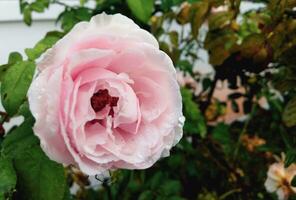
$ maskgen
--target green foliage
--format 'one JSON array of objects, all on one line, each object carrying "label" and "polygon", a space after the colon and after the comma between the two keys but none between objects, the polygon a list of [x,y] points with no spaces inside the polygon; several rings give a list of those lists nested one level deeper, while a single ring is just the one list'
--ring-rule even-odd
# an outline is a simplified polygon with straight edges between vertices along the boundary
[{"label": "green foliage", "polygon": [[183,1],[184,0],[161,0],[161,6],[163,10],[167,12],[168,11],[174,6],[180,5]]},{"label": "green foliage", "polygon": [[206,17],[207,12],[208,14],[209,8],[209,2],[207,1],[200,1],[193,4],[190,10],[191,20],[191,28],[193,36],[193,37],[197,37],[200,28]]},{"label": "green foliage", "polygon": [[230,154],[232,151],[233,153],[233,147],[230,133],[229,126],[228,126],[223,123],[219,123],[214,129],[212,133],[212,135],[213,139],[220,143],[223,147],[225,153]]},{"label": "green foliage", "polygon": [[235,46],[238,38],[234,31],[229,29],[226,29],[218,31],[216,30],[208,32],[205,42],[205,48],[208,50],[210,58],[209,62],[214,66],[217,66],[223,64],[223,63],[231,54],[231,53],[236,50],[232,50],[233,46]]},{"label": "green foliage", "polygon": [[18,62],[21,62],[22,60],[22,55],[17,52],[13,52],[11,53],[10,53],[8,61],[9,66],[10,65],[12,65]]},{"label": "green foliage", "polygon": [[294,188],[296,185],[296,181],[295,176],[294,176],[291,182],[291,184]]},{"label": "green foliage", "polygon": [[286,126],[291,127],[296,125],[296,97],[294,97],[294,98],[290,100],[287,104],[283,113],[283,120],[286,125]]},{"label": "green foliage", "polygon": [[140,20],[145,23],[147,23],[149,20],[151,16],[153,11],[154,11],[154,0],[127,0],[127,4],[131,10],[134,15]]},{"label": "green foliage", "polygon": [[285,162],[285,167],[287,167],[291,165],[291,164],[296,162],[296,153],[295,149],[289,149],[287,152]]},{"label": "green foliage", "polygon": [[34,48],[31,48],[25,49],[25,52],[29,59],[33,61],[40,57],[42,53],[43,53],[48,49],[52,47],[59,39],[61,39],[64,34],[61,32],[55,31],[51,31],[53,32],[48,32],[45,37],[36,44]]},{"label": "green foliage", "polygon": [[[16,194],[19,199],[23,199],[42,200],[40,199],[48,200],[63,199],[67,191],[66,182],[66,178],[63,166],[52,161],[46,156],[40,147],[37,137],[33,135],[32,127],[34,120],[26,114],[27,118],[20,126],[13,129],[7,135],[2,145],[2,154],[11,159],[17,175],[17,179]],[[22,113],[29,113],[25,110],[25,106],[22,106]],[[0,175],[1,182],[4,181]]]},{"label": "green foliage", "polygon": [[8,63],[0,66],[0,81],[2,82],[3,77],[5,74],[8,68],[14,64],[18,62],[21,62],[22,60],[22,56],[17,52],[14,52],[10,53],[8,61]]},{"label": "green foliage", "polygon": [[183,101],[184,108],[183,110],[186,117],[185,125],[184,126],[184,130],[188,133],[193,134],[198,133],[203,139],[206,135],[207,129],[206,130],[206,125],[204,119],[198,106],[194,103],[192,94],[188,89],[184,88],[181,89],[181,90]]},{"label": "green foliage", "polygon": [[66,192],[66,180],[64,171],[63,166],[56,163],[50,160],[46,156],[39,146],[35,146],[17,155],[14,160],[16,170],[18,178],[18,190],[21,199],[42,200],[63,200],[64,196]]},{"label": "green foliage", "polygon": [[17,113],[17,111],[20,106],[26,99],[26,97],[27,91],[31,83],[33,76],[35,68],[35,64],[32,62],[28,61],[25,61],[21,62],[17,62],[8,69],[3,79],[1,87],[1,99],[4,107],[7,113],[11,116],[12,116]]},{"label": "green foliage", "polygon": [[234,12],[232,11],[221,11],[223,12],[219,12],[215,13],[209,17],[209,29],[211,30],[220,29],[226,26],[230,23],[234,16]]},{"label": "green foliage", "polygon": [[24,17],[24,21],[27,25],[31,25],[32,21],[32,12],[42,13],[43,12],[49,7],[50,1],[51,0],[36,0],[32,1],[26,0],[20,0],[20,9],[22,14],[23,12]]},{"label": "green foliage", "polygon": [[39,145],[39,141],[38,141],[37,137],[34,136],[32,129],[33,120],[32,118],[28,118],[27,120],[18,127],[11,130],[7,136],[2,144],[2,150],[3,154],[12,158],[16,157],[19,153],[24,152],[27,148],[31,149],[29,148]]},{"label": "green foliage", "polygon": [[84,7],[74,8],[70,8],[66,7],[64,11],[58,17],[57,21],[60,22],[61,22],[61,26],[64,31],[67,32],[71,30],[75,24],[81,21],[89,21],[92,15],[92,11],[89,9]]},{"label": "green foliage", "polygon": [[12,163],[10,159],[2,155],[1,157],[0,155],[0,181],[1,179],[0,186],[0,200],[2,195],[2,197],[8,196],[8,194],[12,192],[15,187],[16,183],[16,174]]}]

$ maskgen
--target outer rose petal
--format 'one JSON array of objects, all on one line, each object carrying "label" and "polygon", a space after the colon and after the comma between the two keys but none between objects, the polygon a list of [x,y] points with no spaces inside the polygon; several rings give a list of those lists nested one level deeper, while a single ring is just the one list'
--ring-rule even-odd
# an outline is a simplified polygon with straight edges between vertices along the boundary
[{"label": "outer rose petal", "polygon": [[39,137],[41,142],[41,146],[50,158],[58,162],[69,164],[73,163],[73,159],[68,150],[65,144],[59,131],[59,125],[58,117],[60,108],[59,105],[59,93],[61,86],[62,68],[54,72],[49,68],[48,68],[34,80],[28,92],[28,97],[30,104],[30,109],[36,121],[34,128],[34,133]]},{"label": "outer rose petal", "polygon": [[158,49],[158,43],[156,39],[148,32],[142,29],[137,25],[130,19],[120,14],[110,15],[103,13],[91,18],[90,23],[86,22],[82,22],[75,25],[71,31],[63,38],[59,41],[57,43],[53,48],[48,50],[45,54],[45,56],[38,66],[39,70],[42,70],[48,67],[55,67],[60,66],[73,46],[73,41],[79,42],[78,41],[92,36],[105,35],[116,35],[120,34],[120,36],[123,40],[126,39],[132,41],[136,41],[142,43],[147,43],[152,45]]},{"label": "outer rose petal", "polygon": [[[102,14],[92,18],[90,22],[83,22],[78,24],[62,39],[51,49],[46,52],[42,61],[38,66],[39,74],[32,84],[28,94],[31,111],[36,120],[34,127],[35,134],[40,138],[42,147],[49,157],[58,162],[76,165],[86,174],[92,175],[116,168],[143,169],[152,166],[161,156],[168,156],[170,150],[181,138],[184,121],[181,96],[176,78],[176,73],[172,61],[164,52],[160,51],[156,39],[148,32],[139,28],[133,21],[119,14],[113,15]],[[94,95],[99,106],[103,99],[108,100],[101,109],[94,110],[92,99]],[[106,91],[103,96],[98,96],[100,91]]]}]

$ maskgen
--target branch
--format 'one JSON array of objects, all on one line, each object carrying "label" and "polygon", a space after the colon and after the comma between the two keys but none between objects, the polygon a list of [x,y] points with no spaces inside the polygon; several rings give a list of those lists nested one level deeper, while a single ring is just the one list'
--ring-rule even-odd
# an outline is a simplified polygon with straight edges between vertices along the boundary
[{"label": "branch", "polygon": [[210,89],[209,93],[207,97],[207,99],[202,109],[202,113],[204,114],[208,107],[211,103],[211,100],[215,90],[218,79],[217,71],[214,78],[214,79],[212,83],[212,85]]},{"label": "branch", "polygon": [[69,5],[67,5],[67,4],[57,0],[52,0],[54,1],[51,3],[56,4],[66,7],[69,7]]}]

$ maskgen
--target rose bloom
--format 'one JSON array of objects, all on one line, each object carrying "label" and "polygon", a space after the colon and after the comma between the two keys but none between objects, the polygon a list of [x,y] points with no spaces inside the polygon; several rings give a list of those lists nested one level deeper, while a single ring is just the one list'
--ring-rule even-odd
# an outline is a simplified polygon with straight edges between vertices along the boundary
[{"label": "rose bloom", "polygon": [[28,96],[31,111],[35,119],[34,132],[39,138],[44,151],[54,161],[68,165],[72,164],[80,168],[85,174],[92,175],[100,173],[110,169],[122,168],[133,169],[142,169],[150,167],[161,157],[169,155],[169,150],[181,139],[184,120],[182,112],[182,101],[176,78],[176,73],[172,61],[159,47],[157,40],[148,32],[140,28],[130,19],[120,14],[112,15],[101,14],[93,17],[89,22],[82,22],[78,24],[63,38],[47,51],[38,66],[38,72],[29,89]]},{"label": "rose bloom", "polygon": [[277,195],[279,200],[287,200],[291,194],[295,194],[296,192],[296,187],[291,186],[291,182],[293,178],[296,174],[296,164],[292,164],[287,168],[284,167],[284,161],[279,161],[279,162],[272,164],[269,168],[267,175],[267,179],[264,184],[267,191],[271,193],[276,192]]}]

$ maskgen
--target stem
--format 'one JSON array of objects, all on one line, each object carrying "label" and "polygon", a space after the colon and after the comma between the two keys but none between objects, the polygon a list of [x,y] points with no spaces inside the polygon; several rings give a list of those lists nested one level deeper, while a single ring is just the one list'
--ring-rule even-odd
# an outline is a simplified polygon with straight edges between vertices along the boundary
[{"label": "stem", "polygon": [[8,114],[4,112],[0,111],[0,124],[2,124],[8,120],[9,118]]},{"label": "stem", "polygon": [[252,116],[254,113],[256,107],[256,103],[255,102],[252,106],[252,108],[247,120],[246,121],[241,132],[240,132],[237,142],[236,147],[234,151],[234,155],[233,160],[235,161],[237,157],[241,143],[240,141],[242,136],[246,133],[248,126],[252,118]]},{"label": "stem", "polygon": [[51,3],[56,4],[66,7],[69,7],[69,5],[67,5],[67,4],[57,0],[52,0],[54,1]]},{"label": "stem", "polygon": [[107,192],[108,198],[109,200],[113,200],[112,194],[109,186],[107,182],[105,180],[102,185],[106,190]]},{"label": "stem", "polygon": [[240,9],[241,0],[232,0],[231,3],[231,9],[234,10],[235,13],[234,14],[233,19],[234,21],[239,13]]},{"label": "stem", "polygon": [[228,172],[229,168],[225,166],[217,159],[216,158],[208,148],[206,145],[202,144],[201,145],[204,149],[208,155],[209,157],[220,169],[225,171]]},{"label": "stem", "polygon": [[212,84],[211,88],[208,94],[206,102],[202,111],[204,114],[205,112],[206,111],[208,106],[211,104],[211,100],[215,90],[218,79],[217,73],[216,73],[213,81]]},{"label": "stem", "polygon": [[235,189],[229,191],[225,193],[219,197],[219,200],[222,200],[231,195],[235,193],[237,193],[243,191],[239,188]]},{"label": "stem", "polygon": [[[284,143],[286,147],[286,148],[291,149],[293,148],[291,143],[285,134],[287,132],[284,130],[280,130],[282,131],[279,131]],[[283,129],[283,126],[280,126],[281,129]]]}]

